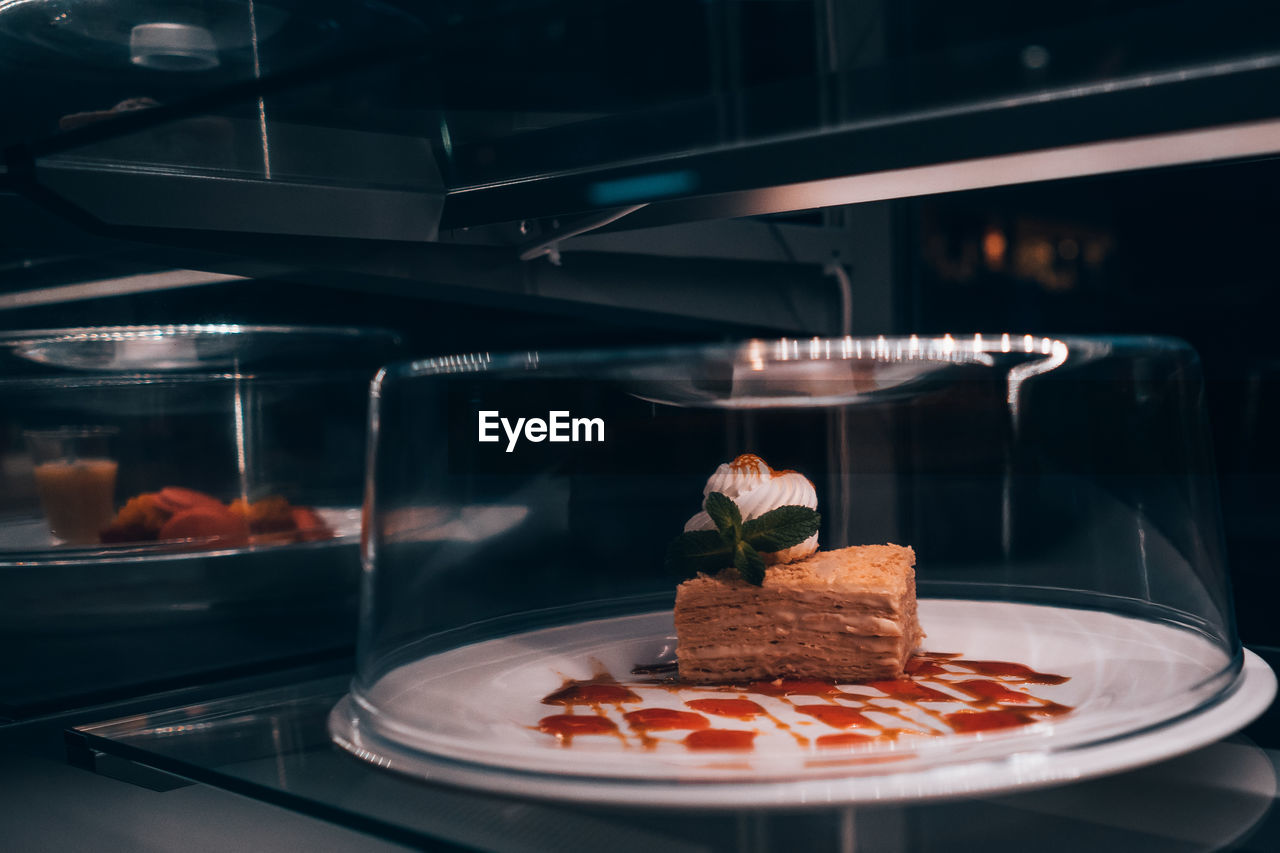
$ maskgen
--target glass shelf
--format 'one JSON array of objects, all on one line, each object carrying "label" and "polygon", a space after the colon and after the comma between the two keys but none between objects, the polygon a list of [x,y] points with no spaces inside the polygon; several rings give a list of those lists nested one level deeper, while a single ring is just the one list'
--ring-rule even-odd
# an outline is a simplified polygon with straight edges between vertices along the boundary
[{"label": "glass shelf", "polygon": [[[927,806],[877,806],[859,809],[810,807],[789,811],[730,809],[697,812],[539,803],[471,793],[412,780],[363,763],[332,745],[325,730],[326,715],[346,689],[347,676],[337,676],[79,727],[67,732],[68,757],[73,764],[160,790],[194,780],[400,843],[491,850],[755,850],[786,846],[798,849],[912,851],[1019,848],[1031,837],[1041,850],[1271,850],[1280,838],[1280,823],[1274,813],[1280,722],[1275,705],[1247,734],[1151,767],[1093,781],[1007,796],[966,798]],[[1277,650],[1264,648],[1261,652],[1274,667]]]}]

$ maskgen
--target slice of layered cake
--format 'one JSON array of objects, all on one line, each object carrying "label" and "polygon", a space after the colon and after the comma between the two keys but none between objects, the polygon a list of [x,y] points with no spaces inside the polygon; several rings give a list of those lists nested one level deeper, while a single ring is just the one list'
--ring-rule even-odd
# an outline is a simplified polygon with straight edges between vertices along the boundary
[{"label": "slice of layered cake", "polygon": [[742,580],[737,569],[728,568],[713,576],[703,574],[679,585],[674,620],[678,638],[677,656],[680,680],[692,682],[741,682],[781,677],[865,681],[897,678],[923,636],[917,620],[913,549],[892,544],[859,546],[819,553],[798,562],[770,567],[759,587]]},{"label": "slice of layered cake", "polygon": [[689,682],[743,682],[784,677],[861,681],[901,678],[908,658],[924,636],[917,619],[913,549],[896,545],[866,545],[815,553],[820,522],[814,485],[795,471],[775,471],[755,455],[745,455],[719,467],[705,487],[703,511],[693,517],[668,551],[668,566],[698,574],[677,588],[675,616],[679,678]]}]

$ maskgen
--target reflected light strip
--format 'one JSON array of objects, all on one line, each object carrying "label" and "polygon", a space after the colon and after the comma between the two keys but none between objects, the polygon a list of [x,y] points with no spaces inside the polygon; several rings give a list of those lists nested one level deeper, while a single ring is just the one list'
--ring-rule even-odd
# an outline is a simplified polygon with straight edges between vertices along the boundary
[{"label": "reflected light strip", "polygon": [[[270,180],[272,175],[269,146],[269,139],[264,98],[260,95],[257,99],[258,112],[263,159],[264,179]],[[248,0],[248,8],[252,54],[253,70],[255,80],[261,80],[261,71],[259,55],[259,45],[254,0]]]},{"label": "reflected light strip", "polygon": [[[944,360],[949,362],[995,364],[989,354],[997,352],[1053,355],[1056,341],[1025,334],[1013,335],[1006,333],[988,340],[978,333],[965,343],[958,342],[954,334],[946,333],[939,336],[921,336],[917,334],[890,338],[884,335],[863,339],[846,336],[839,338],[814,337],[805,341],[784,337],[774,340],[771,360],[779,362],[800,360],[806,342],[809,360],[856,359],[868,358],[883,362],[930,361]],[[766,344],[757,338],[746,343],[746,359],[754,372],[766,369]]]},{"label": "reflected light strip", "polygon": [[[1046,338],[1042,342],[1041,351],[1047,353],[1048,357],[1015,365],[1009,370],[1007,382],[1007,402],[1012,413],[1015,429],[1018,425],[1020,388],[1027,379],[1052,371],[1066,362],[1068,355],[1068,346],[1063,342]],[[1029,334],[1026,338],[1026,352],[1033,352],[1034,348],[1032,338]]]},{"label": "reflected light strip", "polygon": [[790,339],[782,336],[777,343],[776,355],[775,359],[779,361],[800,360],[800,343],[799,339]]},{"label": "reflected light strip", "polygon": [[[947,333],[939,337],[923,337],[913,334],[904,339],[894,338],[892,347],[887,336],[881,335],[873,340],[867,339],[866,357],[882,361],[944,360],[954,362],[994,363],[986,353],[995,351],[993,343],[989,349],[981,334],[975,334],[971,344],[959,344],[954,335]],[[808,360],[859,359],[864,358],[863,339],[845,336],[841,338],[813,337],[807,341]],[[781,337],[773,342],[771,359],[780,363],[802,359],[802,340]],[[745,344],[745,358],[751,370],[758,372],[766,369],[769,356],[766,343],[759,339],[750,339]],[[1042,354],[1049,355],[1052,341],[1045,337],[1038,345],[1033,337],[1027,334],[1023,337],[1023,350],[1032,354],[1039,345]],[[1001,337],[1000,349],[1007,354],[1013,350],[1012,337],[1006,334]]]},{"label": "reflected light strip", "polygon": [[244,388],[240,375],[239,359],[237,356],[235,366],[236,378],[234,382],[233,412],[234,418],[234,436],[237,470],[239,485],[239,496],[247,505],[249,498],[247,476],[247,445],[245,425],[244,400]]},{"label": "reflected light strip", "polygon": [[[951,332],[937,336],[921,336],[916,334],[891,338],[881,334],[874,339],[812,337],[806,341],[784,337],[776,339],[772,346],[772,361],[787,362],[802,360],[806,347],[809,360],[845,360],[866,358],[882,362],[939,361],[992,365],[996,363],[990,353],[1040,355],[1048,357],[1021,363],[1012,369],[1012,375],[1034,375],[1054,368],[1065,359],[1067,352],[1066,344],[1048,337],[1005,333],[988,339],[978,332],[962,343]],[[752,371],[758,372],[767,369],[770,357],[766,342],[751,338],[745,344],[745,359]]]},{"label": "reflected light strip", "polygon": [[249,280],[243,276],[212,273],[189,270],[171,270],[166,272],[149,273],[27,290],[0,294],[0,311],[89,299]]},{"label": "reflected light strip", "polygon": [[[487,371],[492,360],[489,352],[451,355],[413,361],[409,366],[412,372],[441,373],[469,373]],[[526,352],[525,368],[531,370],[538,368],[538,354],[534,352]]]},{"label": "reflected light strip", "polygon": [[1019,184],[1280,153],[1280,118],[1197,130],[1128,138],[841,177],[724,194],[742,201],[735,209],[734,216],[772,213]]}]

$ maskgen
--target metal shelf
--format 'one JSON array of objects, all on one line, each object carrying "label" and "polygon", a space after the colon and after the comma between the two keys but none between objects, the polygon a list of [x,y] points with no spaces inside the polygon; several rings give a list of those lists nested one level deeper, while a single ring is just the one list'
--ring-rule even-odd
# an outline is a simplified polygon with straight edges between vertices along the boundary
[{"label": "metal shelf", "polygon": [[[203,90],[191,97],[8,147],[4,157],[9,187],[97,232],[176,245],[210,244],[232,233],[427,242],[470,228],[469,240],[514,245],[524,241],[497,225],[596,216],[614,230],[797,210],[1011,184],[1280,154],[1280,102],[1260,95],[1280,84],[1280,9],[1244,0],[1135,3],[1052,16],[1029,12],[985,19],[915,0],[816,20],[806,4],[660,4],[642,17],[639,7],[560,2],[476,6],[381,48],[354,42],[351,54]],[[981,35],[929,36],[950,15]]]}]

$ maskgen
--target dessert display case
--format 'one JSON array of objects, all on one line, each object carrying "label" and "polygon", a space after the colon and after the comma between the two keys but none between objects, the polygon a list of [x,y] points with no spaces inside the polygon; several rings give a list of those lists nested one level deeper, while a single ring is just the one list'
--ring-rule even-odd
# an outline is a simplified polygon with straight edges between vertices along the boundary
[{"label": "dessert display case", "polygon": [[[389,367],[374,384],[358,673],[329,723],[337,743],[370,762],[422,778],[526,796],[675,807],[880,802],[1010,789],[1096,775],[1191,750],[1244,726],[1272,702],[1275,678],[1236,638],[1196,356],[1184,343],[1160,339],[960,334],[934,337],[790,339],[671,349],[442,358]],[[789,535],[780,514],[814,515],[812,525]],[[737,518],[738,546],[713,505],[718,498]],[[901,574],[908,586],[883,593],[885,572]]]},{"label": "dessert display case", "polygon": [[0,145],[0,633],[7,649],[0,709],[0,836],[14,849],[150,849],[463,847],[502,850],[944,850],[993,848],[1271,851],[1279,847],[1274,558],[1280,474],[1272,447],[1271,240],[1280,220],[1280,107],[1266,93],[1280,81],[1280,11],[1252,0],[1149,0],[1058,5],[814,0],[589,3],[576,0],[235,0],[0,3],[0,78],[11,97]]},{"label": "dessert display case", "polygon": [[0,631],[12,654],[3,706],[14,716],[79,701],[132,684],[161,681],[239,662],[298,656],[342,645],[349,632],[331,630],[353,614],[363,465],[357,452],[365,431],[366,385],[378,365],[402,351],[396,336],[379,330],[224,326],[61,328],[0,335],[0,438],[4,463],[0,527]]}]

